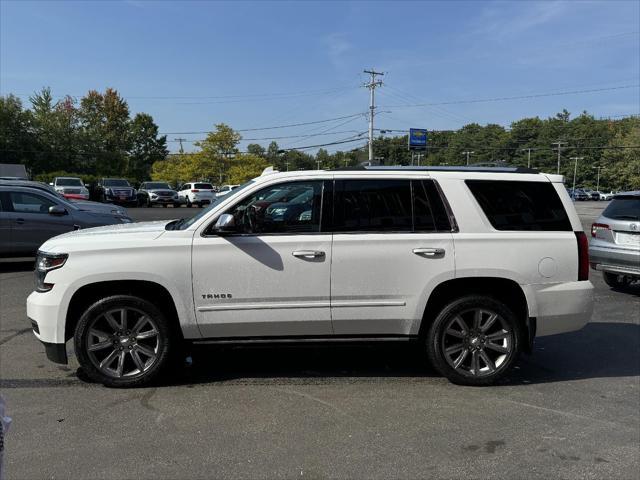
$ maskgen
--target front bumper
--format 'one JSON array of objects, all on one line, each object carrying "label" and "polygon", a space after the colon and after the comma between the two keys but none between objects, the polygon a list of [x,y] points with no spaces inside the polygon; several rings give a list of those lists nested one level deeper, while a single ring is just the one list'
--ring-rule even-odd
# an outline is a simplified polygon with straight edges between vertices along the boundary
[{"label": "front bumper", "polygon": [[592,315],[594,306],[594,287],[590,281],[574,281],[547,285],[543,284],[526,286],[528,297],[535,301],[535,311],[529,313],[536,318],[536,336],[545,336],[575,331],[584,327],[589,321]]},{"label": "front bumper", "polygon": [[180,204],[181,202],[179,198],[177,197],[155,197],[157,198],[150,197],[150,203],[153,204]]},{"label": "front bumper", "polygon": [[609,247],[597,244],[593,241],[589,248],[589,257],[591,266],[594,270],[617,274],[637,276],[640,277],[640,251],[632,248]]},{"label": "front bumper", "polygon": [[52,291],[44,293],[36,292],[32,292],[27,299],[27,314],[32,326],[33,332],[37,339],[41,341],[45,347],[47,356],[52,362],[66,364],[67,362],[66,344],[64,328],[66,312],[62,312],[60,299],[55,291],[55,286]]}]

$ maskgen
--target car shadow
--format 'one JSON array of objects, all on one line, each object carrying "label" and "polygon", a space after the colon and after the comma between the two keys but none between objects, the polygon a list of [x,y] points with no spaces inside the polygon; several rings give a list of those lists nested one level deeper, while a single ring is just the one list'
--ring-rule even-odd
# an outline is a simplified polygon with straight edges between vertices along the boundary
[{"label": "car shadow", "polygon": [[[391,378],[400,378],[404,381],[417,381],[440,376],[428,363],[419,343],[377,343],[364,345],[288,346],[233,347],[196,347],[191,352],[192,363],[181,368],[159,386],[191,385],[222,382],[284,384],[310,383],[317,384],[387,380]],[[640,375],[638,348],[640,344],[640,325],[625,323],[589,323],[579,332],[536,339],[533,355],[522,355],[512,371],[498,383],[502,386],[549,383],[608,377],[632,377]]]}]

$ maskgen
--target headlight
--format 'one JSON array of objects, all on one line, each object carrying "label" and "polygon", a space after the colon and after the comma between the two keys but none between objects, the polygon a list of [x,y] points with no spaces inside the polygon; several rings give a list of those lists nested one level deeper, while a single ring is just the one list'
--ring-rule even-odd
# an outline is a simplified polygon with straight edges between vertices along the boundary
[{"label": "headlight", "polygon": [[150,197],[153,199],[157,198],[157,195],[153,193],[152,194],[151,192]]},{"label": "headlight", "polygon": [[81,187],[81,193],[83,194],[87,194],[89,193],[88,189],[83,187],[82,189]]},{"label": "headlight", "polygon": [[105,192],[107,195],[111,195],[112,193],[111,189],[109,188],[108,187],[105,191]]},{"label": "headlight", "polygon": [[132,219],[128,217],[118,217],[119,220],[123,223],[132,223]]},{"label": "headlight", "polygon": [[52,254],[43,252],[39,252],[36,261],[35,275],[36,279],[36,291],[41,292],[46,292],[51,290],[54,285],[50,283],[45,283],[46,276],[49,271],[60,268],[65,264],[68,257],[68,254]]}]

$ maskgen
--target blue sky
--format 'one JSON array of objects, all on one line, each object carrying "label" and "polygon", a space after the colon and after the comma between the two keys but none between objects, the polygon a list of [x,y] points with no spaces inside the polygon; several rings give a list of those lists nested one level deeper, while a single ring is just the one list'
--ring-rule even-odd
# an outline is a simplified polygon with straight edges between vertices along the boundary
[{"label": "blue sky", "polygon": [[[361,86],[366,79],[361,70],[372,67],[385,73],[384,86],[376,91],[379,110],[375,127],[394,129],[410,128],[455,129],[469,122],[505,124],[526,116],[548,117],[565,108],[576,114],[585,109],[598,117],[640,113],[640,1],[590,1],[424,2],[185,2],[132,0],[119,2],[1,1],[0,6],[0,92],[19,94],[26,101],[30,93],[50,85],[55,95],[81,96],[90,89],[116,88],[128,101],[132,112],[152,113],[162,132],[167,132],[171,150],[177,150],[176,136],[196,140],[204,135],[174,133],[212,130],[214,123],[224,122],[239,130],[329,119],[366,112],[369,92]],[[319,124],[242,133],[246,139],[299,136],[277,140],[282,147],[306,146],[345,139],[366,131],[367,122],[363,115]],[[415,107],[410,105],[635,86],[631,88],[514,100]],[[269,144],[269,139],[243,142]],[[362,141],[340,147],[358,146]]]}]

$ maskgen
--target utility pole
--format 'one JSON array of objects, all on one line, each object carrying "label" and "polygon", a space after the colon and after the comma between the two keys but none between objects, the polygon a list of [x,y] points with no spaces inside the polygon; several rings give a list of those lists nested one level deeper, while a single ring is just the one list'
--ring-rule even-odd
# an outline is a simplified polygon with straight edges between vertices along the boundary
[{"label": "utility pole", "polygon": [[184,153],[183,145],[183,141],[184,141],[188,140],[184,138],[175,138],[174,140],[179,142],[180,146],[179,149],[179,153],[182,154]]},{"label": "utility pole", "polygon": [[553,142],[552,145],[557,145],[557,153],[558,151],[557,160],[557,174],[560,174],[561,154],[562,145],[566,145],[566,142],[562,142],[558,141],[559,142]]},{"label": "utility pole", "polygon": [[575,200],[575,187],[576,181],[577,165],[578,161],[584,159],[584,157],[570,157],[570,160],[574,160],[574,166],[573,185],[573,194]]},{"label": "utility pole", "polygon": [[600,171],[600,170],[604,167],[600,166],[594,166],[591,168],[596,169],[597,169],[597,186],[596,191],[600,192],[599,191]]},{"label": "utility pole", "polygon": [[420,166],[422,156],[423,158],[424,156],[424,154],[422,153],[418,153],[416,154],[417,162],[417,166]]},{"label": "utility pole", "polygon": [[381,80],[376,81],[376,76],[378,75],[382,76],[384,73],[374,71],[373,69],[369,70],[365,70],[363,71],[371,76],[370,82],[363,85],[370,90],[370,95],[369,130],[368,134],[369,146],[369,153],[368,158],[370,163],[374,161],[373,152],[373,136],[374,126],[375,104],[375,88],[383,85]]},{"label": "utility pole", "polygon": [[317,165],[317,170],[321,170],[320,166],[321,166],[322,161],[320,160],[318,160],[316,161]]},{"label": "utility pole", "polygon": [[289,166],[290,162],[288,161],[283,162],[285,163],[287,173],[289,170]]},{"label": "utility pole", "polygon": [[468,167],[469,163],[470,155],[476,153],[473,151],[465,151],[461,153],[464,155],[466,155],[466,164]]},{"label": "utility pole", "polygon": [[345,163],[345,168],[349,166],[348,165],[349,159],[347,158],[346,157],[344,161]]},{"label": "utility pole", "polygon": [[528,153],[528,157],[527,168],[530,168],[531,162],[531,152],[532,148],[525,148],[527,149],[522,149],[522,151],[527,151]]}]

